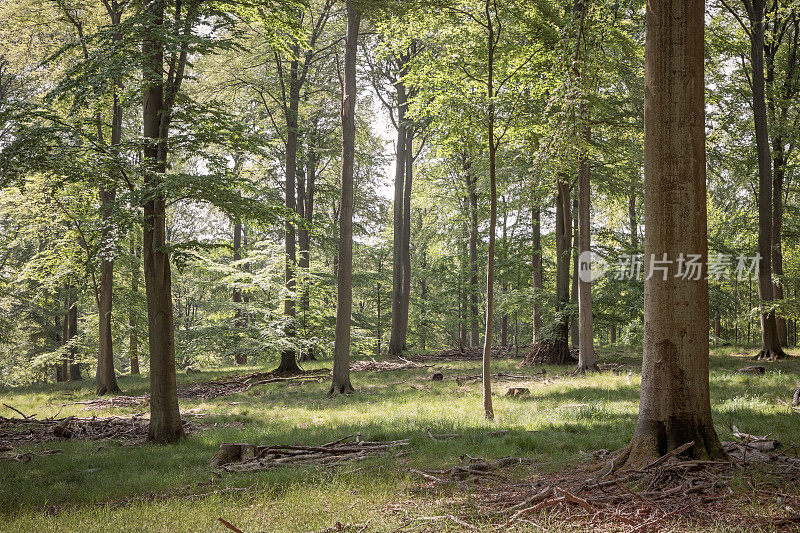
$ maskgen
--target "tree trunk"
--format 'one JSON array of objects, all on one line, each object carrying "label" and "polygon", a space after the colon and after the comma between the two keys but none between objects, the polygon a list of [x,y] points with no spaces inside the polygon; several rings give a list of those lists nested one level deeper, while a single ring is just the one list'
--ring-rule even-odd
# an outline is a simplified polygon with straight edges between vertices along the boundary
[{"label": "tree trunk", "polygon": [[[285,334],[292,346],[282,351],[280,364],[276,371],[286,373],[300,372],[294,346],[296,330],[295,321],[296,317],[295,300],[296,277],[295,270],[297,262],[296,255],[296,233],[293,221],[287,217],[285,224],[285,281],[284,314],[286,321]],[[289,105],[286,110],[287,138],[285,149],[285,205],[288,213],[295,213],[297,208],[296,203],[297,150],[298,146],[298,116],[300,93],[300,85],[298,81],[298,71],[299,61],[295,58],[291,64],[291,71],[289,83]]]},{"label": "tree trunk", "polygon": [[402,281],[403,285],[401,294],[400,337],[404,351],[406,347],[408,331],[411,285],[410,235],[411,231],[411,205],[413,158],[413,126],[409,125],[406,130],[405,171],[403,207],[402,271]]},{"label": "tree trunk", "polygon": [[465,153],[463,156],[463,167],[467,184],[469,202],[470,220],[469,250],[470,270],[470,305],[471,327],[470,346],[478,346],[480,342],[479,335],[478,300],[478,267],[477,263],[478,257],[477,247],[478,235],[478,206],[477,177],[471,176],[471,166]]},{"label": "tree trunk", "polygon": [[[309,227],[313,221],[313,203],[315,187],[317,158],[315,149],[313,145],[314,137],[309,134],[308,141],[305,179],[298,180],[298,211],[300,215],[306,222]],[[308,228],[304,227],[298,230],[298,239],[299,249],[298,266],[304,277],[301,298],[301,325],[304,336],[308,337],[308,317],[310,310],[310,298],[308,277],[310,265],[310,236]],[[299,357],[300,362],[316,360],[312,346],[306,346]]]},{"label": "tree trunk", "polygon": [[69,283],[65,284],[64,301],[64,313],[62,319],[62,343],[65,348],[62,356],[61,365],[61,373],[62,381],[70,381],[69,364],[69,350],[67,347],[69,343],[69,311],[71,307],[70,300],[70,288]]},{"label": "tree trunk", "polygon": [[344,80],[341,115],[342,119],[341,198],[338,288],[336,324],[334,347],[333,377],[329,395],[348,394],[354,391],[350,381],[350,370],[349,366],[352,299],[352,249],[353,241],[352,224],[354,193],[353,175],[354,170],[355,118],[355,107],[357,95],[356,82],[356,67],[357,45],[361,14],[356,8],[354,1],[348,0],[346,4],[347,18],[344,65]]},{"label": "tree trunk", "polygon": [[[419,312],[420,316],[419,329],[418,335],[420,340],[419,353],[425,353],[426,351],[427,328],[426,313],[426,301],[428,297],[428,286],[425,272],[428,266],[427,263],[427,251],[423,246],[421,253],[421,268],[423,273],[420,279],[420,307]],[[420,213],[420,227],[422,224],[422,216]]]},{"label": "tree trunk", "polygon": [[377,270],[378,274],[378,281],[376,284],[376,309],[377,313],[376,330],[376,356],[380,358],[382,351],[381,347],[382,335],[383,334],[381,321],[382,315],[382,310],[381,291],[382,285],[380,281],[382,271],[383,259],[382,253],[378,258],[378,266]]},{"label": "tree trunk", "polygon": [[615,462],[617,466],[639,467],[690,441],[695,441],[690,454],[695,458],[726,459],[712,422],[709,393],[708,304],[708,282],[702,274],[698,280],[677,278],[677,257],[687,253],[700,254],[704,265],[707,259],[704,94],[704,0],[647,0],[645,83],[645,272],[649,272],[650,258],[666,256],[672,261],[667,276],[658,273],[645,280],[643,362],[639,415],[633,440]]},{"label": "tree trunk", "polygon": [[[575,215],[572,219],[573,226],[571,248],[572,265],[571,278],[570,302],[572,310],[569,319],[570,343],[572,347],[577,347],[579,343],[578,316],[578,254],[577,250],[578,238],[578,219]],[[573,213],[577,214],[578,208],[577,194],[573,200]]]},{"label": "tree trunk", "polygon": [[[754,118],[759,176],[758,207],[759,216],[758,241],[759,262],[758,291],[760,300],[768,302],[774,299],[772,279],[772,220],[773,200],[771,164],[765,95],[764,63],[765,9],[765,0],[754,0],[749,15],[751,27],[752,103]],[[764,310],[761,315],[762,347],[755,359],[766,359],[771,360],[785,357],[778,335],[775,312]]]},{"label": "tree trunk", "polygon": [[[237,265],[234,267],[238,269],[238,264],[242,258],[241,252],[242,236],[242,226],[240,218],[236,218],[234,222],[233,247],[233,260]],[[234,287],[232,299],[235,309],[234,326],[239,329],[244,328],[242,308],[242,292],[238,287]],[[247,354],[237,351],[234,355],[234,365],[247,365]]]},{"label": "tree trunk", "polygon": [[629,190],[628,207],[628,214],[631,233],[631,246],[633,250],[637,250],[639,245],[638,236],[638,221],[636,207],[636,195],[635,180],[632,179]]},{"label": "tree trunk", "polygon": [[[579,165],[578,176],[578,249],[581,259],[579,263],[580,272],[578,278],[579,334],[579,351],[578,372],[584,372],[597,369],[597,361],[593,344],[593,316],[591,292],[591,228],[590,199],[591,195],[590,180],[590,169],[586,156],[582,155]],[[590,131],[587,125],[584,130],[585,139],[588,143],[590,139]],[[588,268],[585,275],[583,268]]]},{"label": "tree trunk", "polygon": [[616,324],[612,324],[610,328],[610,343],[612,344],[616,344],[617,340],[617,328]]},{"label": "tree trunk", "polygon": [[131,375],[136,375],[140,374],[140,368],[138,350],[137,316],[134,302],[139,290],[140,262],[140,249],[138,243],[138,237],[135,230],[131,230],[130,241],[131,269],[131,293],[132,297],[129,302],[129,348],[130,370]]},{"label": "tree trunk", "polygon": [[[779,300],[784,299],[783,279],[782,229],[783,213],[783,191],[784,177],[783,140],[779,134],[774,140],[773,163],[773,205],[772,250],[772,265],[775,281],[773,288],[774,299]],[[782,316],[776,316],[776,325],[779,342],[782,347],[788,347],[787,320]]]},{"label": "tree trunk", "polygon": [[72,343],[69,350],[69,381],[82,381],[80,365],[77,361],[78,355],[78,350],[74,340],[78,332],[78,308],[77,297],[70,301],[70,306],[68,316],[68,340]]},{"label": "tree trunk", "polygon": [[490,215],[486,287],[486,306],[484,344],[482,359],[482,374],[484,417],[490,420],[494,418],[491,391],[491,361],[493,334],[494,291],[495,247],[496,234],[497,211],[496,170],[496,155],[497,147],[494,128],[495,124],[494,105],[493,67],[495,46],[494,31],[494,24],[491,18],[490,5],[490,0],[486,0],[485,9],[487,20],[488,37],[487,86],[487,95],[489,102],[488,127],[490,198]]},{"label": "tree trunk", "polygon": [[539,204],[532,209],[532,262],[533,278],[532,283],[534,300],[532,314],[533,312],[532,321],[533,332],[532,343],[538,342],[542,324],[541,307],[540,301],[543,281],[542,260],[541,235],[541,217]]},{"label": "tree trunk", "polygon": [[402,335],[402,309],[404,301],[403,295],[404,279],[403,275],[404,257],[403,253],[404,231],[404,201],[407,142],[405,113],[406,109],[406,90],[402,80],[395,83],[397,103],[397,128],[396,169],[394,193],[393,234],[392,318],[388,353],[393,356],[402,354],[405,339]]},{"label": "tree trunk", "polygon": [[150,420],[148,438],[151,442],[167,444],[176,442],[184,436],[178,404],[175,366],[173,305],[171,291],[171,270],[166,244],[166,200],[161,184],[166,165],[169,123],[164,98],[164,85],[162,76],[164,59],[163,34],[164,3],[160,0],[144,0],[144,8],[149,18],[143,42],[143,78],[145,82],[145,98],[143,107],[144,159],[147,168],[144,173],[145,194],[143,204],[143,260],[147,302],[150,360]]},{"label": "tree trunk", "polygon": [[114,362],[112,328],[113,282],[114,266],[113,251],[108,249],[113,233],[110,220],[111,215],[110,211],[115,200],[116,191],[113,189],[109,191],[101,190],[100,195],[103,210],[102,221],[101,240],[104,244],[104,253],[101,263],[100,289],[98,302],[99,338],[98,369],[97,373],[98,381],[97,395],[120,392],[115,373]]}]

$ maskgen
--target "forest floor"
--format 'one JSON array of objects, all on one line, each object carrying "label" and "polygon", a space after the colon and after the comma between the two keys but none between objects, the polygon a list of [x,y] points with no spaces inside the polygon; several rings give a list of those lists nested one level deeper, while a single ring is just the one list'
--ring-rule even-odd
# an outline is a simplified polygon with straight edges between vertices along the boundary
[{"label": "forest floor", "polygon": [[[755,472],[733,474],[726,482],[727,497],[712,502],[714,512],[696,513],[690,508],[654,512],[638,520],[598,514],[591,520],[575,516],[577,511],[589,516],[594,505],[549,505],[509,523],[509,511],[545,485],[593,475],[584,468],[596,460],[598,450],[618,450],[630,440],[636,420],[641,358],[629,350],[600,350],[601,362],[614,370],[574,377],[568,367],[518,367],[519,359],[492,360],[493,372],[504,373],[508,380],[495,383],[495,422],[482,417],[478,361],[435,361],[431,367],[355,372],[351,378],[357,394],[327,399],[328,379],[265,383],[215,398],[184,395],[179,402],[189,421],[189,436],[178,446],[151,446],[136,439],[62,440],[16,444],[0,458],[0,532],[229,532],[220,517],[245,533],[266,532],[513,531],[706,531],[799,530],[800,522],[779,522],[800,514],[800,486],[794,479]],[[787,448],[800,443],[800,414],[788,406],[800,375],[800,357],[765,365],[766,375],[740,374],[735,370],[753,363],[746,357],[755,351],[721,347],[712,351],[711,394],[715,425],[722,440],[733,441],[732,426],[752,435],[771,435]],[[222,442],[262,445],[319,445],[357,434],[366,441],[409,440],[401,451],[335,465],[291,464],[256,472],[220,472],[209,465]],[[91,382],[0,390],[0,402],[36,418],[128,417],[147,412],[147,405],[140,400],[109,403],[87,403],[95,397]],[[490,462],[510,455],[526,460],[466,481],[451,481],[451,467],[464,464],[463,454]],[[179,375],[179,386],[191,391],[191,385],[266,369],[241,366]],[[124,377],[119,382],[126,396],[145,397],[147,377]],[[504,396],[509,387],[527,387],[531,394],[517,397]],[[8,418],[21,416],[0,404],[0,416]],[[305,365],[309,371],[330,366],[329,361]],[[443,373],[443,381],[429,380],[434,371]]]}]

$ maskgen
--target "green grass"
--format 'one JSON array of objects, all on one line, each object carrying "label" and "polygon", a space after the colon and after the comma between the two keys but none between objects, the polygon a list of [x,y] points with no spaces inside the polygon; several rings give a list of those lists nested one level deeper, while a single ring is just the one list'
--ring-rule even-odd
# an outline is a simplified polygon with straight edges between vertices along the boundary
[{"label": "green grass", "polygon": [[[225,531],[216,521],[221,516],[246,531],[316,531],[341,523],[370,523],[370,531],[388,531],[401,525],[406,514],[441,514],[443,507],[469,498],[453,488],[437,494],[418,492],[419,480],[407,475],[408,468],[446,468],[459,461],[461,453],[495,459],[507,455],[533,457],[533,470],[552,471],[582,461],[581,451],[621,448],[631,436],[637,413],[640,360],[633,353],[603,352],[601,360],[624,363],[625,371],[577,377],[568,374],[571,368],[547,367],[548,378],[560,375],[554,382],[511,383],[531,388],[532,396],[512,399],[502,396],[510,384],[495,384],[495,422],[483,420],[479,384],[457,386],[452,377],[479,373],[479,362],[440,363],[447,381],[439,383],[426,380],[432,369],[353,374],[356,395],[327,399],[328,383],[270,384],[210,401],[181,400],[181,408],[204,412],[200,428],[178,446],[124,446],[111,441],[48,442],[27,449],[60,448],[63,454],[37,457],[27,464],[0,460],[0,531],[95,531]],[[711,394],[716,426],[722,440],[731,440],[731,425],[754,434],[771,434],[786,444],[800,442],[799,416],[775,400],[790,400],[800,369],[800,358],[768,364],[766,376],[734,374],[735,369],[751,363],[734,348],[721,348],[712,355]],[[214,476],[207,464],[221,442],[282,443],[321,443],[357,432],[374,439],[412,438],[411,452],[403,458],[374,459],[337,468],[289,467],[252,474]],[[91,382],[0,390],[2,401],[36,417],[92,414],[79,405],[64,405],[94,397]],[[179,376],[180,385],[251,370],[239,367]],[[127,395],[147,392],[146,377],[126,377],[119,382]],[[516,369],[517,361],[493,361],[493,371],[538,372],[541,367]],[[432,442],[424,430],[428,425],[434,433],[458,433],[459,439]],[[99,416],[137,413],[136,407],[94,411]],[[437,531],[459,530],[453,523],[436,522]],[[488,434],[499,429],[510,430],[500,437]],[[531,476],[530,469],[519,469],[519,477]],[[13,416],[12,412],[0,406],[0,415]],[[221,492],[196,498],[187,495]],[[327,360],[314,366],[331,365]]]}]

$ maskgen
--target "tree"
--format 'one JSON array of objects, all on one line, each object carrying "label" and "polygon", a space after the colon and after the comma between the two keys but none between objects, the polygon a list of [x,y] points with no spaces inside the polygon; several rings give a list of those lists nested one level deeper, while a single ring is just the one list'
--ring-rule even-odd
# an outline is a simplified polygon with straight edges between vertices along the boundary
[{"label": "tree", "polygon": [[354,193],[353,177],[354,173],[355,123],[355,109],[357,96],[356,83],[356,74],[357,45],[361,15],[354,2],[350,0],[346,3],[347,17],[342,95],[342,144],[340,212],[340,232],[338,258],[336,326],[334,344],[334,357],[332,383],[328,395],[347,394],[354,392],[350,379],[349,361],[350,357],[352,294],[353,209]]},{"label": "tree", "polygon": [[[708,283],[703,274],[696,280],[680,276],[677,259],[683,254],[698,254],[703,262],[708,258],[706,209],[704,75],[704,35],[705,13],[703,0],[649,0],[647,6],[645,85],[645,271],[645,323],[642,381],[638,421],[631,443],[615,461],[616,465],[640,466],[683,444],[694,442],[691,453],[694,458],[724,459],[725,455],[713,426],[709,392],[709,328]],[[649,271],[664,256],[672,261],[664,274],[659,270]]]},{"label": "tree", "polygon": [[[171,68],[166,83],[163,77],[164,61],[164,28],[165,0],[145,0],[143,5],[145,18],[142,51],[143,78],[145,82],[145,98],[143,108],[143,130],[145,141],[143,153],[145,165],[144,182],[146,193],[143,204],[143,261],[147,303],[150,358],[150,419],[148,440],[158,443],[173,443],[181,439],[184,435],[178,404],[175,364],[174,320],[171,287],[171,269],[166,243],[166,197],[161,187],[166,169],[168,140],[172,108],[184,75],[188,52],[188,42],[183,42],[179,56]],[[178,28],[191,27],[192,19],[196,14],[196,4],[192,4],[184,20],[176,20]]]}]

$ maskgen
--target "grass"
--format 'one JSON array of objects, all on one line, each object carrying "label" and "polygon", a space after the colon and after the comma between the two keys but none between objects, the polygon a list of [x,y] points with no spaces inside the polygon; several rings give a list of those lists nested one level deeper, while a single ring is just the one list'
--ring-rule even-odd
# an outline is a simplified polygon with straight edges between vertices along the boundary
[{"label": "grass", "polygon": [[[408,468],[446,468],[459,461],[461,453],[495,459],[507,455],[533,457],[537,471],[553,471],[582,461],[581,451],[621,448],[631,436],[637,413],[640,360],[634,353],[603,352],[600,360],[624,363],[626,372],[573,377],[566,368],[546,367],[548,377],[560,376],[552,382],[513,383],[532,389],[529,397],[509,398],[503,396],[509,384],[495,384],[495,422],[483,420],[479,384],[457,386],[453,376],[479,373],[479,362],[450,362],[438,364],[447,379],[441,383],[426,380],[431,369],[356,373],[352,377],[357,394],[327,399],[328,383],[270,384],[213,400],[181,400],[181,409],[203,412],[202,427],[177,446],[126,446],[110,441],[49,442],[22,449],[60,448],[63,454],[37,457],[27,464],[0,460],[0,528],[3,532],[90,531],[182,532],[226,531],[216,521],[221,516],[245,531],[319,531],[338,523],[370,523],[371,531],[389,531],[401,525],[406,512],[434,515],[458,501],[468,501],[468,496],[455,491],[419,494],[419,479],[407,476]],[[768,364],[766,376],[733,373],[750,362],[735,348],[714,349],[711,364],[711,396],[717,430],[723,440],[732,439],[730,425],[754,434],[771,434],[786,444],[800,442],[799,416],[775,400],[790,400],[800,369],[800,357]],[[403,458],[374,459],[337,468],[291,467],[257,473],[216,476],[207,465],[221,442],[318,444],[357,432],[375,439],[412,438],[411,452]],[[64,405],[94,397],[91,382],[0,390],[2,401],[36,417],[90,414],[79,405]],[[179,385],[251,370],[239,367],[179,376]],[[146,377],[125,377],[120,383],[126,394],[137,395],[147,392]],[[541,367],[516,369],[517,361],[493,361],[493,371],[538,372]],[[432,442],[424,428],[436,433],[458,433],[459,439]],[[94,411],[97,416],[124,415],[138,411],[134,407]],[[454,523],[436,522],[435,530],[460,530]],[[499,437],[488,434],[499,429],[510,430]],[[521,468],[516,475],[529,476],[531,471]],[[0,416],[15,415],[0,406]],[[327,360],[308,367],[330,365]]]}]

